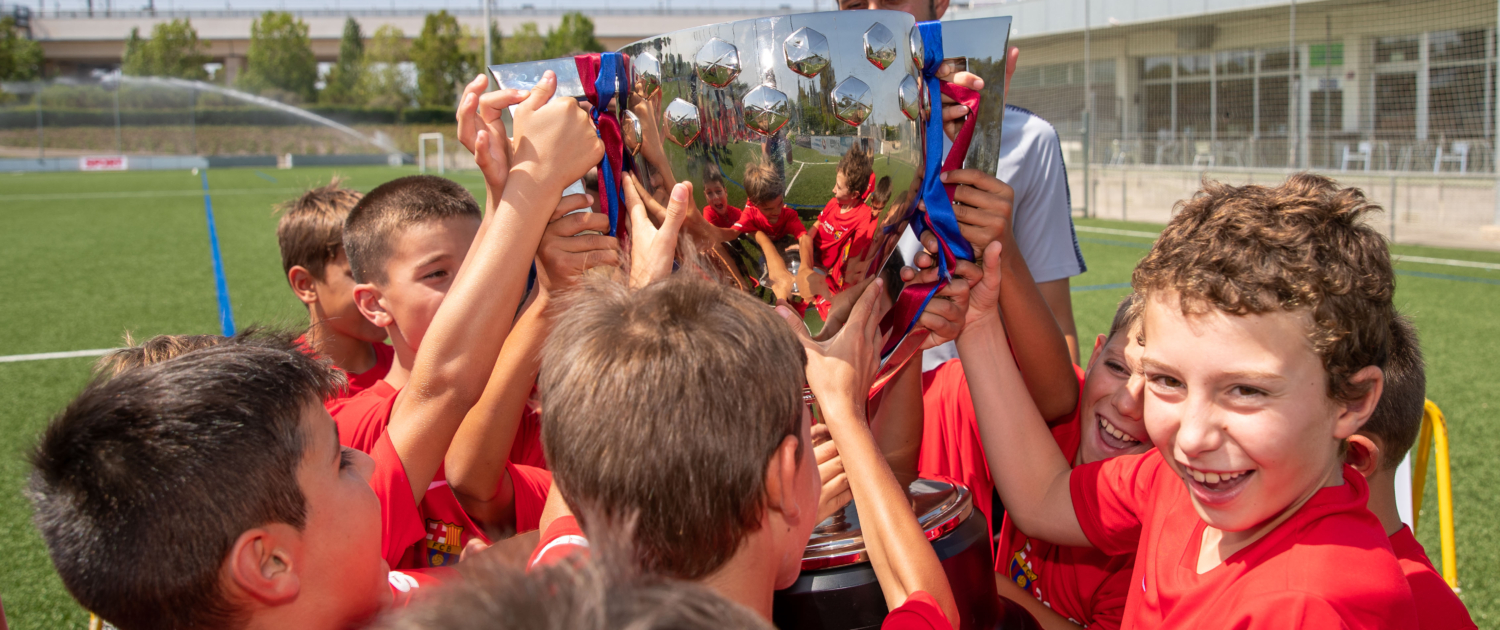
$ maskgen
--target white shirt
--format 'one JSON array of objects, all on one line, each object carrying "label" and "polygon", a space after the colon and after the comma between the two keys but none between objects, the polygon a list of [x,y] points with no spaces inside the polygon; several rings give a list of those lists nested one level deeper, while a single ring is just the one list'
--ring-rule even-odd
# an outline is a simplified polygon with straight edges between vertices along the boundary
[{"label": "white shirt", "polygon": [[[1026,109],[1007,104],[1003,124],[1000,155],[996,177],[1014,188],[1014,198],[1011,230],[1018,248],[1036,283],[1043,283],[1077,276],[1086,271],[1086,265],[1078,245],[1072,221],[1070,193],[1058,135],[1050,123]],[[958,356],[955,343],[950,342],[924,352],[923,371],[930,370]],[[909,227],[897,245],[903,258],[909,266],[922,245]]]}]

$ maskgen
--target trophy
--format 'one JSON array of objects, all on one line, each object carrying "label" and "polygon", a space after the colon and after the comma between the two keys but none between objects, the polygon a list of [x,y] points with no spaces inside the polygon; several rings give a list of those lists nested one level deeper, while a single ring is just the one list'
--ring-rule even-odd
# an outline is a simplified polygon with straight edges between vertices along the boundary
[{"label": "trophy", "polygon": [[[676,182],[692,181],[696,210],[682,229],[720,279],[772,303],[784,303],[798,310],[814,336],[834,332],[869,281],[882,276],[892,306],[881,326],[890,333],[875,391],[921,348],[927,333],[915,326],[918,316],[947,280],[920,286],[902,286],[896,243],[907,229],[935,232],[942,246],[937,258],[945,279],[958,260],[972,260],[975,253],[961,235],[939,171],[962,167],[995,172],[1003,114],[1004,69],[1010,17],[919,24],[905,12],[865,10],[787,15],[696,27],[636,42],[614,53],[490,67],[502,87],[530,88],[546,69],[558,73],[558,96],[587,100],[608,150],[598,178],[601,196],[616,226],[625,171],[631,173],[650,212],[660,217]],[[971,111],[953,139],[944,133],[939,115],[942,95],[967,104]],[[940,80],[937,72],[942,65],[979,75],[987,84],[983,94]]]}]

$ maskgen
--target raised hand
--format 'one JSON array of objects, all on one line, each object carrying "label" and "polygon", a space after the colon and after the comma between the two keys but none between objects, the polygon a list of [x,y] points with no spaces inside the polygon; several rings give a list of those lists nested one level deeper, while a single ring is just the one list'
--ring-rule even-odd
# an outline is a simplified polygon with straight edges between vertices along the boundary
[{"label": "raised hand", "polygon": [[944,183],[957,185],[953,201],[954,212],[962,234],[976,252],[981,251],[994,241],[1001,241],[1008,250],[1013,250],[1013,237],[1012,222],[1015,193],[1013,188],[992,174],[972,169],[958,169],[942,173],[940,178]]},{"label": "raised hand", "polygon": [[812,428],[812,440],[822,485],[817,518],[820,522],[841,510],[852,498],[849,481],[836,445],[826,424],[815,424]]},{"label": "raised hand", "polygon": [[541,289],[553,296],[577,284],[585,271],[595,267],[618,267],[622,259],[618,239],[608,236],[609,222],[607,214],[575,211],[591,207],[592,198],[587,194],[564,196],[543,234],[537,253],[537,280]]},{"label": "raised hand", "polygon": [[[947,95],[942,95],[942,114],[945,134],[951,139],[955,138],[970,112],[967,107],[960,104]],[[940,65],[936,74],[940,80],[953,83],[977,91],[983,90],[985,84],[983,79],[972,73],[957,70],[954,64],[946,62]],[[1008,99],[1008,90],[1011,78],[1014,74],[1019,55],[1019,48],[1011,47],[1007,52],[1003,98]]]},{"label": "raised hand", "polygon": [[624,189],[630,216],[631,254],[630,284],[631,288],[640,288],[671,275],[680,231],[687,214],[695,211],[692,199],[692,184],[685,182],[674,186],[661,226],[656,226],[651,220],[637,188],[634,176],[627,173]]},{"label": "raised hand", "polygon": [[809,336],[801,319],[794,310],[786,306],[778,306],[777,311],[787,322],[804,346],[808,360],[806,371],[809,385],[829,419],[845,415],[863,419],[871,385],[880,367],[880,351],[888,336],[880,331],[880,320],[891,305],[885,298],[884,279],[877,278],[864,289],[843,327],[827,342],[817,342]]},{"label": "raised hand", "polygon": [[[497,204],[509,171],[511,146],[502,118],[504,110],[526,99],[530,91],[506,89],[485,93],[488,79],[481,74],[466,86],[457,111],[458,141],[474,155],[476,164],[484,175],[488,194]],[[480,145],[479,131],[484,131],[486,136],[483,146]]]},{"label": "raised hand", "polygon": [[[524,175],[543,185],[544,192],[559,194],[567,186],[581,178],[591,168],[597,165],[604,155],[604,147],[588,114],[571,99],[551,100],[558,84],[554,72],[548,71],[514,111],[515,135],[513,144],[511,177]],[[487,142],[487,131],[478,132],[478,143]]]}]

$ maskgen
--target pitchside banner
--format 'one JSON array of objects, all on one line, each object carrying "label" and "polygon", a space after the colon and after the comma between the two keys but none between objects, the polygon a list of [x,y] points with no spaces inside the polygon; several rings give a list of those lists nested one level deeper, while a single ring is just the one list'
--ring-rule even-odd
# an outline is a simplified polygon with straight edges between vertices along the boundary
[{"label": "pitchside banner", "polygon": [[123,171],[128,170],[128,160],[127,156],[85,156],[79,158],[79,171]]}]

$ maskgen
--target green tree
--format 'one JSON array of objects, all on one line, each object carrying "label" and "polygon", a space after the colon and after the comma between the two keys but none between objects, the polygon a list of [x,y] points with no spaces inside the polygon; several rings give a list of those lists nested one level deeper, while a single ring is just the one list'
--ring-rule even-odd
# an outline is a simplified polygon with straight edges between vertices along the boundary
[{"label": "green tree", "polygon": [[142,40],[137,29],[132,29],[122,62],[122,73],[135,76],[160,76],[199,80],[207,79],[207,73],[203,66],[209,61],[196,31],[189,20],[175,20],[155,24],[149,39]]},{"label": "green tree", "polygon": [[291,101],[310,101],[314,98],[317,75],[316,62],[310,44],[308,25],[290,13],[267,11],[252,23],[251,35],[247,56],[247,67],[240,79],[241,86],[256,92]]},{"label": "green tree", "polygon": [[579,12],[570,12],[563,15],[558,28],[547,33],[543,58],[552,58],[568,56],[591,52],[602,52],[604,48],[594,35],[594,25],[591,19]]},{"label": "green tree", "polygon": [[503,63],[513,63],[540,60],[550,58],[546,53],[546,39],[542,36],[535,22],[526,22],[518,26],[503,47],[504,51],[502,57]]},{"label": "green tree", "polygon": [[320,95],[320,100],[327,103],[340,104],[354,104],[358,98],[357,90],[362,76],[365,71],[365,50],[363,34],[357,21],[350,17],[345,22],[338,59],[326,78],[325,88]]},{"label": "green tree", "polygon": [[44,57],[41,47],[35,41],[25,38],[16,27],[14,17],[0,17],[0,80],[10,80],[17,81],[37,79],[41,76]]},{"label": "green tree", "polygon": [[407,45],[404,34],[400,29],[390,25],[384,25],[377,30],[370,40],[365,53],[365,70],[360,78],[357,101],[371,107],[384,107],[398,109],[409,107],[413,100],[412,82],[408,69]]},{"label": "green tree", "polygon": [[475,75],[477,56],[470,50],[473,38],[466,37],[455,17],[444,10],[426,15],[422,33],[413,41],[410,51],[410,57],[416,68],[418,101],[423,107],[444,107],[454,105],[459,88]]}]

